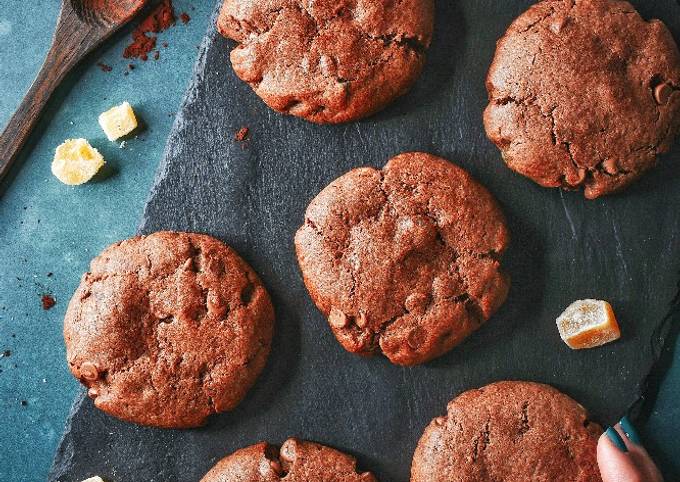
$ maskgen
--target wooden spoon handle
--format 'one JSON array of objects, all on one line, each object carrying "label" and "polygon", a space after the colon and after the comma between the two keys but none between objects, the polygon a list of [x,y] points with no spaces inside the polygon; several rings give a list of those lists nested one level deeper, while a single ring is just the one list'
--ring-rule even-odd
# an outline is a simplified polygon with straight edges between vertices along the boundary
[{"label": "wooden spoon handle", "polygon": [[63,2],[54,38],[49,52],[38,74],[17,110],[10,119],[0,137],[0,182],[4,179],[33,128],[51,95],[67,73],[81,58],[89,52],[96,43],[96,32],[82,23],[67,2]]}]

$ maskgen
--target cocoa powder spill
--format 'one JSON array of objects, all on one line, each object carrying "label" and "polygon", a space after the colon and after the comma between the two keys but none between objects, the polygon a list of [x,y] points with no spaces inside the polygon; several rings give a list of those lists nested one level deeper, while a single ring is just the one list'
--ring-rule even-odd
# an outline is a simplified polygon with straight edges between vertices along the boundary
[{"label": "cocoa powder spill", "polygon": [[127,46],[123,53],[123,58],[138,58],[144,61],[148,60],[148,55],[153,51],[156,46],[157,38],[156,34],[164,31],[173,26],[176,22],[172,0],[163,0],[134,30],[132,34],[133,39],[132,43]]}]

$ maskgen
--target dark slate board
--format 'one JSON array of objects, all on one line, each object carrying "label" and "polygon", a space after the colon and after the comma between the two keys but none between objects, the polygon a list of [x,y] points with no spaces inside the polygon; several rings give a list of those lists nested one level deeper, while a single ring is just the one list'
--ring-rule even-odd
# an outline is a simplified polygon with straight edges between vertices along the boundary
[{"label": "dark slate board", "polygon": [[[234,246],[259,273],[272,293],[277,313],[277,332],[267,368],[248,397],[234,412],[215,416],[205,428],[182,431],[157,430],[124,423],[100,413],[82,396],[76,400],[49,480],[77,482],[92,474],[102,474],[113,482],[196,481],[223,455],[263,439],[279,444],[290,435],[314,440],[357,454],[362,468],[374,471],[382,482],[407,481],[412,453],[425,424],[444,411],[447,401],[462,391],[501,379],[526,379],[552,384],[584,403],[601,422],[615,422],[639,396],[641,383],[654,360],[655,331],[674,297],[680,264],[680,202],[678,149],[663,158],[660,167],[623,194],[588,202],[580,194],[543,189],[506,169],[496,148],[485,138],[481,116],[486,103],[484,78],[498,38],[531,1],[437,1],[436,33],[424,73],[413,90],[377,116],[361,122],[338,126],[318,126],[272,112],[230,70],[230,44],[210,28],[184,106],[176,121],[139,230],[144,233],[165,229],[196,231],[212,234]],[[365,359],[343,352],[307,295],[296,264],[292,240],[309,200],[334,178],[360,165],[382,166],[391,155],[410,150],[424,150],[448,158],[467,169],[497,196],[507,215],[514,240],[504,262],[514,281],[509,300],[492,320],[451,353],[424,366],[400,369],[381,358]],[[572,352],[560,340],[553,320],[572,300],[586,297],[609,299],[613,304],[622,324],[623,340],[597,350]],[[680,6],[671,0],[634,2],[644,16],[662,18],[680,39]],[[248,125],[252,138],[244,148],[232,140],[234,131]]]}]

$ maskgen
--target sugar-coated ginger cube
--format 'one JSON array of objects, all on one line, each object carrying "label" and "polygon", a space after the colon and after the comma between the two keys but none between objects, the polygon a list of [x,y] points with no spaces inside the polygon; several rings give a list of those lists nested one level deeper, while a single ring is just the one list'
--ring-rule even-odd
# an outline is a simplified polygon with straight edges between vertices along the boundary
[{"label": "sugar-coated ginger cube", "polygon": [[557,318],[557,324],[560,335],[564,342],[572,349],[581,349],[597,347],[621,338],[620,329],[611,306],[607,301],[587,299],[575,301]]},{"label": "sugar-coated ginger cube", "polygon": [[109,140],[113,141],[128,134],[138,127],[138,123],[135,114],[130,104],[126,101],[121,104],[110,109],[99,116],[99,123]]},{"label": "sugar-coated ginger cube", "polygon": [[90,180],[99,170],[105,163],[103,156],[84,139],[69,139],[57,147],[51,168],[53,174],[63,183],[69,185],[80,185]]}]

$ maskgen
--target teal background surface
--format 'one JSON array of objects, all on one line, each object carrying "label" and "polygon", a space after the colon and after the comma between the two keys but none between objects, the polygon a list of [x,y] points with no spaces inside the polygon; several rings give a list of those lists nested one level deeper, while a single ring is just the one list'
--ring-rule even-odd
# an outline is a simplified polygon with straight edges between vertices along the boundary
[{"label": "teal background surface", "polygon": [[[89,57],[66,80],[53,99],[23,153],[20,165],[0,187],[0,355],[0,469],[0,482],[44,481],[72,401],[80,387],[66,369],[61,322],[69,299],[90,259],[110,243],[134,234],[166,140],[196,58],[197,47],[206,29],[213,3],[175,0],[176,13],[186,11],[191,17],[189,24],[179,24],[159,36],[160,60],[134,61],[135,69],[124,75],[130,62],[120,55],[129,41],[131,27],[126,28]],[[0,126],[5,124],[27,90],[49,46],[60,2],[51,1],[0,0]],[[680,350],[675,350],[675,358],[650,419],[640,428],[647,445],[669,473],[680,474],[680,401]],[[51,175],[50,165],[55,147],[66,138],[85,137],[107,158],[107,166],[94,182],[78,187],[64,186]],[[106,139],[96,120],[99,113],[127,99],[147,127],[122,148]],[[42,310],[41,295],[52,294],[58,303],[49,311]],[[112,67],[112,72],[103,72],[96,64],[100,61]]]}]

